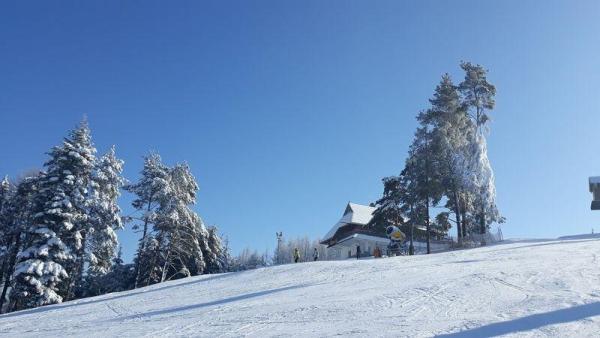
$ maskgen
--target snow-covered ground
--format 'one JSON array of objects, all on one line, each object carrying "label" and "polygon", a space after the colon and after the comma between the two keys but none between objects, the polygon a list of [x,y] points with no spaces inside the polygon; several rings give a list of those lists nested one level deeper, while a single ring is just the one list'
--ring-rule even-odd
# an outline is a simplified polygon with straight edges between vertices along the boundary
[{"label": "snow-covered ground", "polygon": [[34,336],[155,336],[202,336],[206,337],[267,336],[409,336],[488,337],[498,335],[572,337],[599,336],[600,330],[600,238],[578,238],[577,240],[525,241],[425,256],[401,257],[373,260],[306,263],[273,267],[238,273],[202,276],[175,281],[136,290],[97,297],[0,316],[0,335],[17,337]]}]

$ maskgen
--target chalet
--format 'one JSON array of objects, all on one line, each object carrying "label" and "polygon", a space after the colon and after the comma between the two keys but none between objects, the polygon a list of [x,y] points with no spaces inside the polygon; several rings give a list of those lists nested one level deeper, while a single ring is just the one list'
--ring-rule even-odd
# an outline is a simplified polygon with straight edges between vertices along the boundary
[{"label": "chalet", "polygon": [[324,237],[320,244],[327,245],[330,258],[331,256],[340,259],[356,256],[356,248],[360,244],[362,255],[370,257],[377,246],[384,253],[390,241],[384,232],[380,233],[366,226],[371,220],[375,208],[368,206],[352,203],[348,203],[342,217],[331,229]]},{"label": "chalet", "polygon": [[[367,227],[372,218],[375,208],[368,206],[352,203],[348,203],[344,212],[341,218],[329,231],[323,238],[320,243],[328,246],[328,257],[335,259],[343,259],[351,257],[356,257],[356,250],[357,246],[361,246],[361,256],[372,256],[376,246],[385,254],[390,240],[382,230],[376,230],[371,227]],[[415,239],[413,244],[415,248],[415,253],[424,253],[426,250],[426,244],[425,239],[426,230],[424,226],[415,226]],[[440,251],[448,249],[451,243],[451,239],[445,238],[445,234],[441,234],[433,233],[435,239],[431,240],[431,246],[432,252]],[[402,229],[407,233],[406,229]]]}]

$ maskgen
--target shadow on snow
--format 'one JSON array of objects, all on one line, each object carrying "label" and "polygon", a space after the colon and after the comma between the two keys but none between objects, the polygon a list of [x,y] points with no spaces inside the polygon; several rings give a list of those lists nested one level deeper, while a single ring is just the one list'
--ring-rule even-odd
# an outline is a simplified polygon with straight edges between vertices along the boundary
[{"label": "shadow on snow", "polygon": [[148,289],[142,288],[97,296],[93,300],[89,300],[89,298],[84,298],[67,302],[65,303],[43,306],[36,308],[18,311],[0,315],[0,320],[7,318],[23,315],[41,313],[51,311],[60,310],[72,307],[92,304],[126,298],[142,294],[146,294],[154,292],[167,290],[173,288],[202,283],[222,278],[230,275],[233,273],[225,273],[221,274],[216,274],[208,277],[175,284],[167,285],[160,283],[151,285]]},{"label": "shadow on snow", "polygon": [[471,337],[490,337],[536,329],[544,326],[556,324],[565,323],[581,320],[586,318],[600,315],[600,302],[596,302],[572,307],[539,314],[535,314],[512,320],[490,324],[483,326],[454,333],[439,335],[436,337],[464,338]]},{"label": "shadow on snow", "polygon": [[306,287],[310,285],[294,285],[290,286],[267,290],[250,293],[226,298],[213,301],[189,305],[158,310],[136,314],[121,318],[116,318],[111,321],[118,321],[134,319],[142,319],[155,316],[202,308],[211,306],[220,305],[243,300],[259,297],[275,293]]}]

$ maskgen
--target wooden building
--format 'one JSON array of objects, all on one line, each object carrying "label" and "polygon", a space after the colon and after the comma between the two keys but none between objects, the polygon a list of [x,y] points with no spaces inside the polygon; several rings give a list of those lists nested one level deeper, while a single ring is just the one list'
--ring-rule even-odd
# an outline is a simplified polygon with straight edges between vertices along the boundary
[{"label": "wooden building", "polygon": [[342,259],[352,257],[356,257],[356,249],[360,244],[361,252],[361,256],[371,256],[377,246],[384,253],[390,241],[384,232],[378,232],[366,226],[371,220],[375,208],[368,206],[352,203],[348,203],[341,218],[329,231],[320,243],[328,246],[328,256],[333,258]]}]

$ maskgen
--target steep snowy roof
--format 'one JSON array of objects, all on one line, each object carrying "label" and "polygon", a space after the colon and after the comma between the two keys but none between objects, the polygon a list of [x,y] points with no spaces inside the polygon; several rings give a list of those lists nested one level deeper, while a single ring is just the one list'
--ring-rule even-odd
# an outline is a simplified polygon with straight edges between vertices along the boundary
[{"label": "steep snowy roof", "polygon": [[374,207],[367,206],[349,202],[342,217],[331,229],[324,237],[323,240],[324,241],[331,239],[335,234],[339,228],[347,224],[355,224],[366,225],[371,221],[373,212],[376,211]]}]

